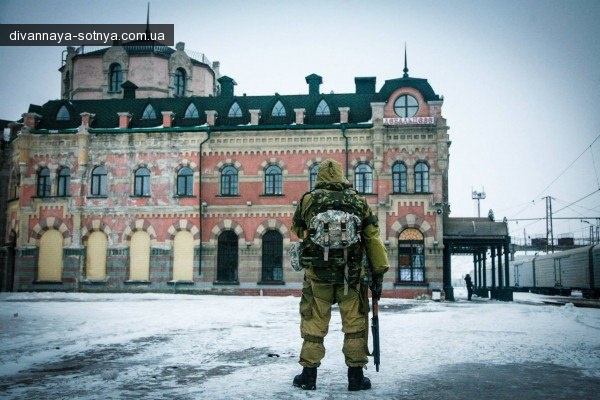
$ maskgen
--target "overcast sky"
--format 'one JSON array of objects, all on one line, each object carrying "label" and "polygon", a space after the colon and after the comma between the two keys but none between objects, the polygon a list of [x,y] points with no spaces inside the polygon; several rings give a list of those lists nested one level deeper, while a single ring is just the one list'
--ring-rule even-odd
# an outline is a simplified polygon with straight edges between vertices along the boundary
[{"label": "overcast sky", "polygon": [[[545,218],[545,196],[553,196],[554,236],[571,233],[577,238],[589,236],[589,225],[579,221],[584,217],[600,217],[600,82],[600,1],[394,1],[390,0],[216,1],[151,1],[150,23],[175,24],[175,40],[186,42],[186,49],[204,53],[211,61],[221,61],[221,73],[237,80],[237,94],[259,95],[308,93],[304,77],[315,72],[323,77],[322,92],[353,93],[355,76],[376,76],[378,90],[386,80],[402,77],[404,43],[407,43],[409,76],[428,79],[435,92],[444,96],[443,113],[450,127],[450,200],[453,217],[477,217],[477,203],[471,199],[472,190],[485,191],[488,197],[481,202],[482,217],[492,208],[497,218]],[[41,104],[60,97],[61,47],[0,47],[0,119],[17,120],[30,104]],[[145,23],[147,0],[59,1],[1,0],[0,23]],[[518,238],[545,235],[545,220],[510,222],[511,233]]]}]

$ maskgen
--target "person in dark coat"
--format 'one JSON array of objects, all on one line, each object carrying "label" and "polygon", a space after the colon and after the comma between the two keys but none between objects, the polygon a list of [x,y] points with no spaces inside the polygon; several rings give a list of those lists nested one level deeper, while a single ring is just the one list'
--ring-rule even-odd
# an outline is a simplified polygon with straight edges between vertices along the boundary
[{"label": "person in dark coat", "polygon": [[472,280],[469,274],[467,274],[464,279],[465,280],[468,294],[468,300],[470,301],[472,297],[473,291],[473,287]]}]

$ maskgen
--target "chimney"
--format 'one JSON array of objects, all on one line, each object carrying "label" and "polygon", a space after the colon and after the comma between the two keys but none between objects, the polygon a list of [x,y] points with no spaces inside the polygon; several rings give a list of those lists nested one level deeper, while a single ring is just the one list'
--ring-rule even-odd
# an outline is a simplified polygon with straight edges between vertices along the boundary
[{"label": "chimney", "polygon": [[136,97],[136,92],[137,88],[139,87],[129,80],[120,85],[123,90],[123,98],[126,99],[135,99]]},{"label": "chimney", "polygon": [[217,80],[220,84],[221,88],[221,94],[219,94],[223,97],[233,97],[234,95],[234,85],[238,84],[231,78],[227,76],[222,77]]},{"label": "chimney", "polygon": [[374,94],[375,92],[376,81],[376,77],[355,77],[356,94]]},{"label": "chimney", "polygon": [[207,110],[205,111],[207,118],[206,124],[209,126],[214,126],[217,113],[215,110]]},{"label": "chimney", "polygon": [[297,108],[299,109],[294,109],[295,115],[296,113],[296,118],[295,123],[299,125],[304,124],[304,119],[305,109],[303,108]]},{"label": "chimney", "polygon": [[305,77],[306,82],[309,86],[309,95],[319,95],[320,91],[320,86],[323,82],[322,77],[313,73],[313,74],[309,75]]},{"label": "chimney", "polygon": [[341,124],[348,123],[348,119],[350,107],[339,107],[340,117],[340,122]]},{"label": "chimney", "polygon": [[260,109],[251,109],[249,110],[251,117],[250,125],[258,125],[259,123],[259,122],[261,111]]},{"label": "chimney", "polygon": [[163,111],[161,112],[163,119],[163,128],[168,128],[172,127],[172,122],[174,118],[174,112],[170,111]]},{"label": "chimney", "polygon": [[81,118],[81,127],[84,129],[88,129],[93,120],[95,116],[95,114],[93,114],[86,112],[84,112],[80,114]]},{"label": "chimney", "polygon": [[24,125],[33,130],[36,129],[37,123],[41,117],[42,116],[36,113],[30,112],[31,113],[26,113],[22,114],[23,121]]},{"label": "chimney", "polygon": [[133,115],[128,112],[118,112],[119,120],[119,128],[123,129],[127,128],[131,120],[132,116]]}]

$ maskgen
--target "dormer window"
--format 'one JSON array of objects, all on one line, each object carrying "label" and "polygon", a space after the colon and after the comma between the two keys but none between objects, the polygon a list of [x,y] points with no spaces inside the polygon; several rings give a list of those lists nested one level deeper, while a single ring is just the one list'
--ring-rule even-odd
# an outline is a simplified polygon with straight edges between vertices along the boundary
[{"label": "dormer window", "polygon": [[143,114],[142,115],[142,120],[151,119],[156,119],[156,114],[154,109],[151,104],[148,104],[144,110]]},{"label": "dormer window", "polygon": [[279,99],[274,106],[272,110],[272,116],[275,117],[284,117],[286,116],[286,112],[285,108],[283,104]]},{"label": "dormer window", "polygon": [[65,105],[62,105],[59,110],[57,114],[56,119],[58,121],[68,121],[72,118],[70,118],[70,114],[68,110]]},{"label": "dormer window", "polygon": [[316,110],[315,115],[330,115],[330,110],[329,106],[325,100],[323,98],[319,103]]},{"label": "dormer window", "polygon": [[394,110],[397,115],[402,118],[407,118],[412,117],[417,114],[419,108],[417,100],[413,97],[409,95],[400,95],[394,103]]},{"label": "dormer window", "polygon": [[196,106],[192,103],[190,103],[190,104],[186,110],[184,118],[198,118],[199,116],[198,110]]},{"label": "dormer window", "polygon": [[242,111],[238,103],[236,102],[234,102],[231,106],[228,113],[228,117],[242,117]]}]

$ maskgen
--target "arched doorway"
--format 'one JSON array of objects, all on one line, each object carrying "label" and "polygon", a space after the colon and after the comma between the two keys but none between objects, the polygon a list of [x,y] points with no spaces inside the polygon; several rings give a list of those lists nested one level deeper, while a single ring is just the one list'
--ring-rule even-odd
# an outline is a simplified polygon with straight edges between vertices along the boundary
[{"label": "arched doorway", "polygon": [[226,230],[221,233],[218,238],[217,265],[217,282],[226,282],[237,283],[238,279],[238,237],[233,230]]}]

